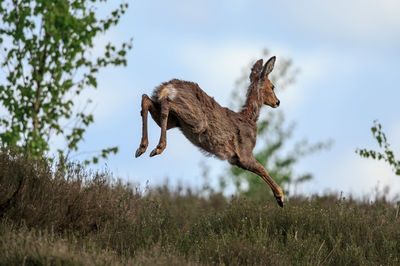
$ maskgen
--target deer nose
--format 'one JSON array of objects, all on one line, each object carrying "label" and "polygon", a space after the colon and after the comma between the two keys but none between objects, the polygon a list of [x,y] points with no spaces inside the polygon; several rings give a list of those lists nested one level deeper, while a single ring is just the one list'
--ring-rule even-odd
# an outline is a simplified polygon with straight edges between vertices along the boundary
[{"label": "deer nose", "polygon": [[280,100],[278,100],[276,104],[278,107],[280,104]]}]

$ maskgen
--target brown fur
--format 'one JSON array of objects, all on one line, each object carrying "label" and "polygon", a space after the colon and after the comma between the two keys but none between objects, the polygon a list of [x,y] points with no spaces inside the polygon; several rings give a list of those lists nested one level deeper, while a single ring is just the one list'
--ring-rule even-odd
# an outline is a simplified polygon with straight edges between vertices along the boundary
[{"label": "brown fur", "polygon": [[264,167],[255,160],[252,152],[256,144],[257,132],[257,121],[261,107],[265,104],[276,107],[280,104],[273,90],[273,84],[268,80],[268,75],[273,68],[276,57],[272,57],[264,66],[262,60],[258,60],[254,65],[250,77],[251,83],[248,90],[246,101],[240,113],[221,106],[211,97],[206,94],[196,83],[174,79],[168,82],[163,83],[154,90],[151,98],[144,94],[142,98],[142,105],[143,131],[141,143],[136,153],[136,158],[146,151],[148,145],[147,134],[147,116],[148,110],[153,119],[161,128],[161,134],[159,143],[155,149],[151,152],[150,156],[158,155],[166,148],[166,131],[171,128],[178,127],[191,142],[202,150],[223,160],[227,160],[232,164],[255,173],[261,177],[271,188],[280,205],[283,206],[283,194],[281,189],[268,174]]}]

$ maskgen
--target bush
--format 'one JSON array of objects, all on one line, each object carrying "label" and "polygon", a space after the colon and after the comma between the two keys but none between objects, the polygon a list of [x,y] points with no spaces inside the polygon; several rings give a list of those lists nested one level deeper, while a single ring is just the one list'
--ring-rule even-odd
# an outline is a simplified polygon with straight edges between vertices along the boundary
[{"label": "bush", "polygon": [[0,220],[0,265],[16,264],[121,265],[131,264],[148,265],[203,265],[216,264],[291,265],[307,264],[350,265],[354,264],[393,265],[400,263],[400,225],[399,206],[380,198],[373,202],[344,199],[334,195],[290,198],[283,210],[267,195],[264,202],[241,196],[227,199],[217,192],[205,198],[192,191],[170,191],[166,186],[148,190],[144,194],[121,182],[115,180],[110,172],[91,172],[77,164],[69,164],[65,169],[52,166],[45,160],[38,162],[27,157],[3,151],[0,155]]}]

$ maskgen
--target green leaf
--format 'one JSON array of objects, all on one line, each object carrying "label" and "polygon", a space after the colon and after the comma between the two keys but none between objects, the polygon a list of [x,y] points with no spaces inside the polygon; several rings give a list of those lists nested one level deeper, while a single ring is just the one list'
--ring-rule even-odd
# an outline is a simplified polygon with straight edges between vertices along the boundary
[{"label": "green leaf", "polygon": [[395,157],[395,156],[392,150],[390,150],[390,145],[385,134],[382,130],[382,125],[375,120],[374,122],[374,126],[371,127],[371,130],[374,136],[378,143],[379,147],[384,149],[384,153],[379,152],[372,150],[368,151],[364,149],[362,150],[357,149],[356,151],[360,156],[365,157],[367,158],[371,156],[374,159],[380,160],[384,160],[388,165],[392,166],[396,174],[400,174],[398,167],[400,166],[400,161],[396,162]]},{"label": "green leaf", "polygon": [[376,135],[376,140],[377,140],[380,147],[381,147],[382,143],[382,139],[380,135],[378,135],[377,137]]},{"label": "green leaf", "polygon": [[88,77],[88,83],[96,88],[97,88],[97,82],[95,78],[91,75],[86,76]]}]

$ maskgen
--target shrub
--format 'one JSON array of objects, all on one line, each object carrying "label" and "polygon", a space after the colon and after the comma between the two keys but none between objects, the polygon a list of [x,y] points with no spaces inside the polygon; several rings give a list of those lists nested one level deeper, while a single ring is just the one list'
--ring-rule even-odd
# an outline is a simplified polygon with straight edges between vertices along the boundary
[{"label": "shrub", "polygon": [[264,202],[240,196],[227,199],[217,192],[205,197],[193,191],[172,191],[166,186],[150,189],[144,194],[115,179],[110,172],[90,172],[78,164],[70,164],[65,168],[54,167],[45,160],[39,161],[4,151],[0,155],[0,265],[17,264],[122,265],[134,264],[145,265],[199,265],[222,264],[277,265],[321,264],[336,265],[368,264],[377,265],[395,265],[400,263],[400,206],[380,198],[373,202],[344,199],[335,195],[289,198],[284,209],[279,208],[267,194]]}]

